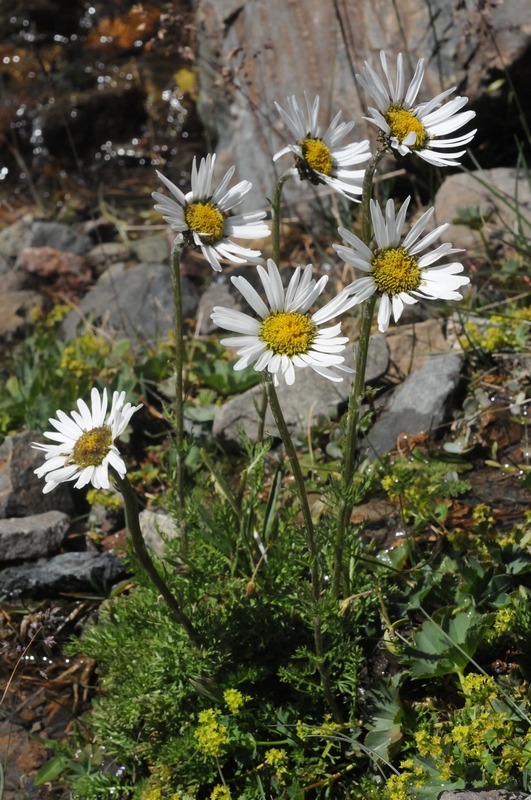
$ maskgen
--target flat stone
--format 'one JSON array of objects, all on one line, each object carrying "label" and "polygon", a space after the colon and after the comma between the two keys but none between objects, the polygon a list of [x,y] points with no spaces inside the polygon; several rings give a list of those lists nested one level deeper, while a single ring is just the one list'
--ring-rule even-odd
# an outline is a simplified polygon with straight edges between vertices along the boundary
[{"label": "flat stone", "polygon": [[29,290],[20,290],[18,291],[10,291],[0,295],[0,341],[8,343],[14,340],[23,331],[28,320],[28,316],[31,311],[36,308],[42,308],[43,304],[43,299],[42,295],[35,291]]},{"label": "flat stone", "polygon": [[34,282],[40,287],[44,285],[53,291],[67,297],[75,296],[79,292],[85,292],[93,282],[91,268],[89,262],[85,257],[46,246],[47,247],[28,247],[22,251],[19,261],[19,268]]},{"label": "flat stone", "polygon": [[141,531],[147,546],[152,549],[159,558],[164,558],[165,542],[169,539],[175,538],[179,536],[179,532],[173,518],[169,514],[155,513],[147,509],[141,512],[139,516]]},{"label": "flat stone", "polygon": [[214,279],[207,289],[202,293],[197,312],[197,334],[208,335],[221,329],[211,320],[211,315],[215,306],[220,306],[241,311],[243,310],[242,304],[231,290],[232,285],[223,277],[220,279]]},{"label": "flat stone", "polygon": [[0,254],[9,259],[16,259],[26,244],[30,231],[33,219],[30,217],[25,217],[0,231]]},{"label": "flat stone", "polygon": [[169,258],[169,245],[166,233],[156,235],[152,235],[140,238],[132,242],[132,248],[139,261],[144,262],[167,262]]},{"label": "flat stone", "polygon": [[[144,342],[154,343],[158,337],[165,337],[169,331],[173,329],[173,296],[170,266],[158,263],[142,263],[113,277],[112,281],[99,282],[82,300],[63,321],[60,331],[61,338],[65,341],[69,341],[78,335],[78,328],[86,317],[92,318],[94,324],[99,325],[104,321],[117,336],[129,338],[133,343]],[[194,318],[199,300],[199,292],[193,283],[185,276],[181,276],[184,318]]]},{"label": "flat stone", "polygon": [[59,549],[70,523],[69,516],[59,511],[49,511],[43,513],[18,518],[0,519],[0,563],[21,559],[36,559],[55,554]]},{"label": "flat stone", "polygon": [[101,591],[105,593],[117,582],[126,576],[124,565],[111,553],[71,552],[60,554],[50,559],[41,559],[30,564],[9,567],[0,571],[0,594],[12,599],[27,597],[37,599],[55,597],[61,594],[85,591]]},{"label": "flat stone", "polygon": [[124,262],[131,258],[132,254],[132,250],[121,242],[105,242],[95,246],[88,252],[86,257],[96,274],[100,275],[106,271],[109,266],[117,262]]},{"label": "flat stone", "polygon": [[450,350],[443,332],[443,325],[441,319],[431,319],[409,325],[402,325],[389,329],[386,335],[390,354],[390,367],[387,376],[401,381],[413,371],[420,368],[429,355],[444,353]]},{"label": "flat stone", "polygon": [[66,483],[61,484],[49,494],[43,494],[44,481],[34,474],[34,470],[44,462],[44,453],[31,448],[31,441],[44,441],[40,434],[33,432],[23,432],[6,437],[0,448],[0,518],[13,517],[24,517],[53,510],[62,511],[70,515],[73,511],[70,485]]},{"label": "flat stone", "polygon": [[402,385],[395,389],[386,404],[386,409],[371,429],[365,440],[369,457],[374,458],[385,453],[395,445],[398,436],[402,433],[414,434],[435,429],[449,418],[451,404],[461,380],[462,356],[458,354],[431,356],[426,360],[421,368],[412,372]]},{"label": "flat stone", "polygon": [[0,723],[0,763],[6,766],[4,791],[2,795],[3,800],[36,800],[38,789],[33,786],[33,777],[41,766],[46,762],[49,757],[45,742],[30,734],[21,725],[13,724],[12,718]]},{"label": "flat stone", "polygon": [[[341,383],[336,383],[320,376],[310,368],[296,370],[296,379],[293,386],[287,386],[282,380],[277,392],[284,416],[290,433],[298,438],[304,437],[309,426],[314,427],[327,419],[335,417],[340,409],[347,404],[351,383],[350,376],[346,375]],[[262,387],[257,386],[232,399],[221,408],[214,421],[213,430],[214,435],[219,437],[229,449],[238,447],[240,440],[238,430],[242,429],[249,438],[256,442],[258,430],[258,409],[261,403]],[[385,374],[389,361],[389,353],[385,337],[379,333],[372,337],[369,349],[366,374],[366,383],[373,383]],[[271,412],[268,407],[265,420],[265,432],[278,437],[278,432]],[[346,351],[346,365],[353,367],[353,357],[350,349]]]},{"label": "flat stone", "polygon": [[38,221],[33,223],[27,240],[24,247],[50,247],[62,251],[82,255],[92,249],[93,243],[89,236],[81,235],[70,227],[61,223],[53,222]]},{"label": "flat stone", "polygon": [[434,204],[437,222],[451,222],[450,226],[440,237],[441,242],[450,242],[456,247],[483,254],[485,246],[479,232],[471,229],[467,226],[455,223],[460,211],[472,206],[477,208],[485,220],[483,231],[491,249],[505,249],[510,235],[518,221],[526,235],[531,224],[531,188],[525,172],[511,168],[499,167],[494,169],[465,173],[459,173],[447,177],[437,193]]}]

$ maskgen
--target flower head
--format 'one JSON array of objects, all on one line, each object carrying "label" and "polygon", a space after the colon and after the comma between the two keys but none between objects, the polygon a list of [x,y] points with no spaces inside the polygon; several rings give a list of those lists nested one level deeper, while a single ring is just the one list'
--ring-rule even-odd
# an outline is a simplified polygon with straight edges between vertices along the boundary
[{"label": "flower head", "polygon": [[351,246],[333,245],[340,257],[347,263],[369,274],[353,282],[345,291],[361,303],[377,291],[381,296],[378,317],[379,330],[383,332],[387,330],[392,310],[396,323],[400,317],[405,305],[415,304],[420,299],[463,299],[456,289],[469,283],[469,278],[458,274],[464,270],[462,264],[455,262],[435,266],[431,266],[443,257],[462,251],[454,248],[449,244],[442,244],[430,253],[419,254],[429,246],[449,227],[448,223],[441,225],[419,240],[434,212],[433,208],[428,209],[412,227],[401,244],[400,240],[410,199],[408,196],[395,218],[395,208],[392,200],[388,201],[385,210],[385,219],[378,204],[371,200],[371,213],[376,242],[371,248],[366,245],[356,236],[342,227],[338,229],[341,236]]},{"label": "flower head", "polygon": [[362,192],[362,186],[365,169],[352,170],[352,166],[367,161],[371,156],[368,140],[340,147],[336,146],[354,128],[354,123],[340,123],[341,111],[335,116],[323,137],[320,136],[320,127],[318,122],[319,108],[319,95],[311,106],[305,93],[307,116],[301,109],[295,97],[287,98],[289,114],[284,111],[279,104],[275,103],[277,110],[296,138],[296,144],[290,144],[275,154],[274,160],[291,151],[296,157],[296,166],[301,180],[307,179],[315,185],[326,184],[349,199],[358,200]]},{"label": "flower head", "polygon": [[353,371],[343,365],[344,357],[339,355],[345,348],[348,338],[339,336],[341,324],[319,331],[319,326],[342,313],[358,301],[343,292],[311,316],[307,311],[323,290],[328,279],[325,275],[316,282],[312,277],[313,268],[311,264],[303,270],[296,268],[288,287],[284,290],[278,269],[273,260],[268,259],[268,271],[258,265],[259,273],[269,305],[265,303],[247,280],[242,277],[232,277],[232,282],[259,316],[259,320],[239,311],[222,307],[215,307],[211,318],[220,327],[243,335],[221,340],[223,345],[241,348],[237,352],[241,357],[234,368],[240,370],[254,363],[255,370],[265,370],[274,375],[274,384],[278,385],[278,374],[283,375],[287,384],[292,385],[295,380],[295,368],[311,367],[317,373],[333,381],[343,380],[330,367],[347,372]]},{"label": "flower head", "polygon": [[45,462],[34,471],[39,478],[45,476],[45,485],[42,493],[48,493],[62,482],[77,480],[73,488],[81,488],[90,482],[97,489],[110,489],[108,470],[111,466],[123,477],[126,472],[126,466],[113,442],[123,433],[133,415],[142,405],[133,406],[129,403],[124,404],[125,392],[114,392],[111,409],[106,419],[107,403],[107,392],[104,388],[101,399],[97,388],[91,390],[92,411],[82,399],[77,400],[78,410],[73,410],[69,418],[62,410],[57,411],[57,420],[50,417],[49,421],[56,430],[51,432],[45,432],[44,436],[58,443],[51,445],[32,443],[32,447],[45,452]]},{"label": "flower head", "polygon": [[440,138],[459,129],[475,116],[475,111],[456,113],[468,102],[468,98],[458,96],[442,106],[442,101],[455,91],[455,87],[442,92],[428,102],[414,105],[424,76],[424,59],[418,61],[412,81],[406,91],[403,58],[402,54],[398,54],[396,83],[392,80],[384,51],[380,51],[380,60],[387,83],[387,87],[376,72],[365,62],[362,75],[355,75],[362,88],[376,101],[377,109],[369,108],[372,116],[365,118],[380,128],[386,142],[402,156],[413,152],[426,161],[437,166],[457,166],[457,159],[464,155],[465,150],[449,153],[447,150],[469,144],[477,130],[452,138]]},{"label": "flower head", "polygon": [[212,194],[211,187],[216,155],[209,155],[201,161],[198,170],[194,157],[191,175],[191,191],[185,194],[173,183],[157,170],[157,175],[174,197],[168,197],[159,192],[153,192],[152,196],[157,202],[155,209],[160,212],[173,229],[181,234],[186,242],[200,247],[204,255],[214,270],[221,271],[220,259],[240,264],[248,262],[257,263],[261,262],[260,251],[248,249],[234,243],[229,237],[252,239],[264,237],[270,234],[269,228],[262,221],[266,215],[265,210],[228,217],[227,212],[242,201],[253,186],[249,181],[242,181],[227,191],[227,187],[235,170],[235,166],[230,168],[216,190]]}]

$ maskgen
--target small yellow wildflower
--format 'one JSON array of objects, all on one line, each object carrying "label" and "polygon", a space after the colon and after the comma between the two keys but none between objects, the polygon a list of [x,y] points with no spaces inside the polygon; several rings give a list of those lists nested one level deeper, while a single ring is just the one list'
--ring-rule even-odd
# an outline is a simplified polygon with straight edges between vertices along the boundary
[{"label": "small yellow wildflower", "polygon": [[416,745],[420,755],[424,757],[431,751],[431,736],[427,731],[421,730],[416,733],[415,736]]},{"label": "small yellow wildflower", "polygon": [[206,755],[215,757],[220,755],[223,747],[228,740],[228,734],[227,727],[219,722],[218,718],[221,714],[220,710],[211,708],[203,711],[199,715],[199,725],[194,735],[197,740],[199,750]]},{"label": "small yellow wildflower", "polygon": [[247,701],[251,700],[251,697],[247,695],[245,697],[240,691],[233,689],[228,689],[223,693],[224,700],[232,714],[238,714],[240,710]]},{"label": "small yellow wildflower", "polygon": [[231,800],[230,794],[227,788],[221,784],[217,784],[214,788],[210,796],[210,800]]}]

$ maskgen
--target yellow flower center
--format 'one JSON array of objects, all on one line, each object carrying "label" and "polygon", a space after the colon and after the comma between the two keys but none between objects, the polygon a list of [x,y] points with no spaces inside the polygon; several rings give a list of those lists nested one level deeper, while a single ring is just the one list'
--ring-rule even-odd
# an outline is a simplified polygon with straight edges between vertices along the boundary
[{"label": "yellow flower center", "polygon": [[294,312],[275,312],[263,320],[258,337],[268,345],[268,349],[277,354],[291,356],[308,352],[317,334],[317,327],[308,316]]},{"label": "yellow flower center", "polygon": [[333,166],[333,158],[330,150],[322,140],[310,137],[306,137],[301,144],[303,157],[311,169],[327,176],[331,174]]},{"label": "yellow flower center", "polygon": [[417,289],[421,282],[421,273],[417,259],[404,248],[400,246],[382,249],[374,255],[371,263],[372,267],[372,276],[377,287],[380,292],[391,296]]},{"label": "yellow flower center", "polygon": [[190,204],[184,210],[184,214],[185,220],[190,230],[203,237],[208,238],[209,244],[214,244],[222,238],[224,230],[225,218],[218,206],[212,203],[204,201],[199,201]]},{"label": "yellow flower center", "polygon": [[385,114],[385,118],[391,129],[391,135],[395,137],[400,144],[413,131],[416,135],[416,142],[409,147],[413,150],[422,149],[425,145],[428,137],[424,125],[414,114],[412,110],[407,110],[396,105],[392,105]]},{"label": "yellow flower center", "polygon": [[85,431],[78,439],[74,447],[72,457],[72,461],[81,468],[85,468],[91,466],[99,466],[107,455],[112,445],[112,431],[111,427],[107,425]]}]

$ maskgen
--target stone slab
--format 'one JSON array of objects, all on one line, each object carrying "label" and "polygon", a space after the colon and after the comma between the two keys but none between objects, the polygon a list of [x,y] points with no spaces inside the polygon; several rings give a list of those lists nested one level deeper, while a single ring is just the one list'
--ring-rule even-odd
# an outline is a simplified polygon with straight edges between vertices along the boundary
[{"label": "stone slab", "polygon": [[0,563],[21,559],[36,559],[57,553],[70,524],[69,516],[59,511],[51,511],[19,518],[0,519]]}]

